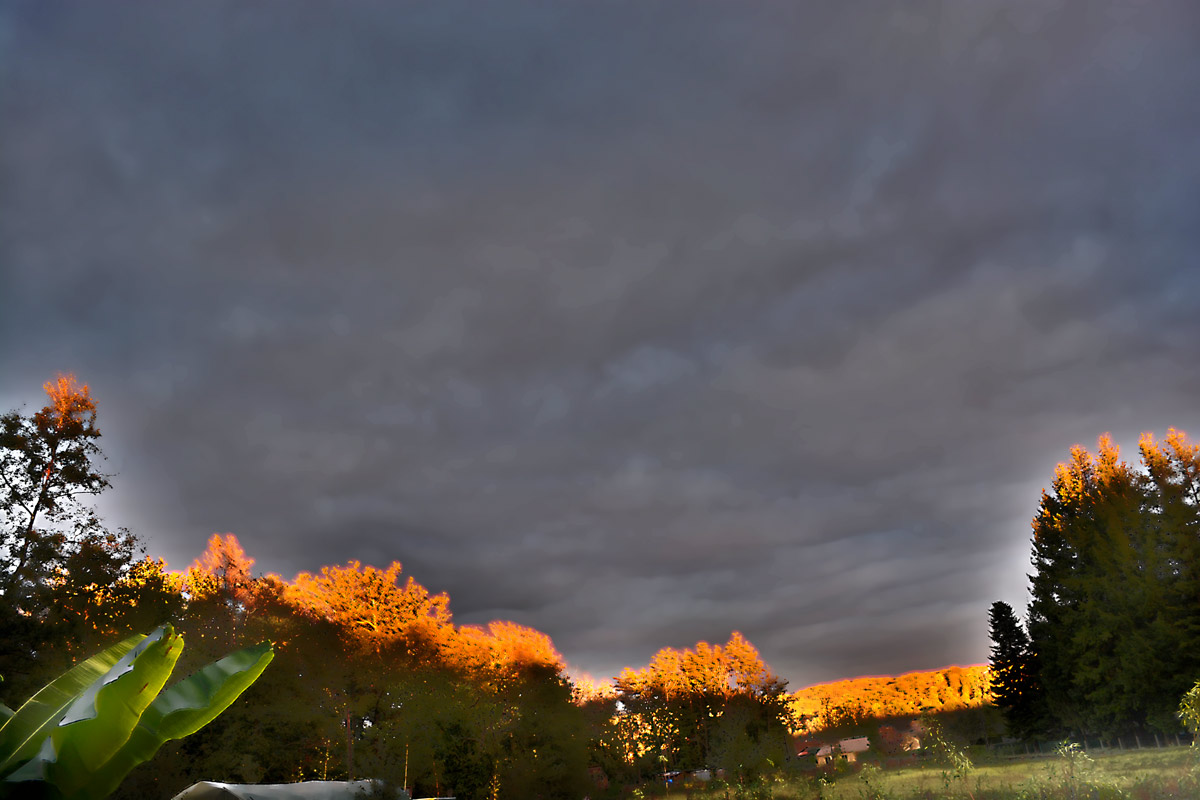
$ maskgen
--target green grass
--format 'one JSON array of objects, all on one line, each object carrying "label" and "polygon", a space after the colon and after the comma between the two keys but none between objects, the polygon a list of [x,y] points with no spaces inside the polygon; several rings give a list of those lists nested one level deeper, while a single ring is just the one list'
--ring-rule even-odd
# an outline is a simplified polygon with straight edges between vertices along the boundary
[{"label": "green grass", "polygon": [[1188,746],[1150,750],[1091,752],[1072,760],[1057,756],[980,760],[964,775],[958,778],[933,762],[886,769],[868,763],[865,769],[837,774],[827,785],[819,785],[813,777],[769,782],[757,790],[733,787],[668,794],[666,800],[767,800],[935,800],[946,798],[973,798],[977,800],[1159,800],[1167,798],[1200,798],[1200,782],[1191,776],[1200,757]]},{"label": "green grass", "polygon": [[1133,796],[1135,789],[1153,786],[1162,788],[1161,796],[1172,796],[1174,787],[1188,775],[1193,763],[1193,755],[1186,747],[1169,750],[1088,754],[1088,760],[1077,759],[1074,765],[1060,757],[1026,758],[979,764],[960,778],[933,764],[894,770],[883,770],[873,779],[864,780],[861,773],[849,779],[838,780],[826,795],[829,799],[860,798],[869,793],[868,782],[873,783],[880,795],[900,797],[994,797],[998,798],[1043,797]]}]

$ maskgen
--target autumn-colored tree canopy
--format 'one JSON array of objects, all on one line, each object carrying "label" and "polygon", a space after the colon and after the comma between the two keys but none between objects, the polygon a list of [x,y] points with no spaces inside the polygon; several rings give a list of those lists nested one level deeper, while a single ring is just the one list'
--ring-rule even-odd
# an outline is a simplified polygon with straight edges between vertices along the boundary
[{"label": "autumn-colored tree canopy", "polygon": [[448,650],[449,657],[456,664],[476,674],[490,672],[499,677],[516,675],[529,670],[541,670],[560,674],[566,669],[565,661],[555,648],[549,636],[537,630],[508,621],[493,621],[485,627],[468,625],[461,627],[455,640]]},{"label": "autumn-colored tree canopy", "polygon": [[419,638],[435,646],[444,640],[443,634],[450,623],[449,598],[444,594],[432,595],[410,577],[400,586],[401,563],[393,562],[384,570],[352,560],[344,567],[323,567],[318,576],[302,571],[285,591],[285,598],[299,610],[330,622],[344,630],[360,645],[377,651],[404,641],[410,646]]},{"label": "autumn-colored tree canopy", "polygon": [[769,669],[753,646],[739,632],[734,631],[726,645],[714,645],[701,641],[692,649],[663,648],[654,655],[647,666],[639,669],[625,668],[615,684],[624,697],[647,694],[660,695],[667,699],[695,695],[708,695],[725,698],[738,694],[757,696],[776,693],[783,684]]},{"label": "autumn-colored tree canopy", "polygon": [[236,537],[230,532],[223,536],[219,534],[212,535],[205,550],[182,576],[183,587],[195,600],[224,595],[240,603],[250,602],[253,593],[254,581],[252,571],[254,560],[247,556]]},{"label": "autumn-colored tree canopy", "polygon": [[[612,687],[581,694],[567,681],[565,661],[546,634],[510,621],[455,626],[447,595],[431,593],[393,562],[384,569],[355,561],[298,574],[292,581],[253,573],[254,562],[233,534],[216,534],[196,561],[180,575],[163,574],[161,561],[137,567],[139,578],[178,595],[179,606],[160,612],[182,618],[181,628],[199,640],[197,658],[249,639],[274,638],[280,664],[249,695],[275,698],[269,710],[250,715],[232,709],[215,727],[180,746],[179,759],[211,770],[218,766],[205,753],[227,751],[215,737],[223,736],[246,742],[239,757],[244,766],[222,775],[239,780],[322,778],[398,770],[397,748],[404,746],[409,780],[437,794],[452,786],[458,797],[575,796],[586,788],[588,762],[623,780],[638,780],[661,770],[664,764],[728,766],[747,775],[783,757],[787,730],[784,682],[772,673],[751,643],[735,631],[725,644],[700,643],[686,650],[662,649],[645,668],[625,670]],[[291,757],[280,756],[280,741],[288,741]]]},{"label": "autumn-colored tree canopy", "polygon": [[664,761],[680,770],[724,765],[750,773],[766,763],[782,757],[787,729],[787,712],[784,690],[786,683],[770,670],[754,647],[736,630],[724,646],[700,642],[690,649],[663,648],[654,655],[648,665],[639,669],[626,668],[615,681],[616,695],[623,709],[610,732],[611,750],[617,750],[628,760]]},{"label": "autumn-colored tree canopy", "polygon": [[80,385],[74,375],[61,375],[44,385],[48,404],[28,417],[14,411],[0,416],[0,479],[4,480],[0,509],[0,591],[7,603],[21,604],[51,576],[82,541],[105,533],[83,498],[96,495],[109,486],[108,478],[97,470],[93,462],[99,455],[96,405],[86,384]]}]

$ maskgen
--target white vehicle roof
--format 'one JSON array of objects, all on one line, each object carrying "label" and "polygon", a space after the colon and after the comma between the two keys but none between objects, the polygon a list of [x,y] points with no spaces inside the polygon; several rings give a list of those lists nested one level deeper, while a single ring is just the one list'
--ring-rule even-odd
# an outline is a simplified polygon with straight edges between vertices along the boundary
[{"label": "white vehicle roof", "polygon": [[216,782],[199,782],[176,795],[172,800],[354,800],[366,797],[377,781],[361,780],[352,782],[338,781],[316,781],[286,784],[231,784]]}]

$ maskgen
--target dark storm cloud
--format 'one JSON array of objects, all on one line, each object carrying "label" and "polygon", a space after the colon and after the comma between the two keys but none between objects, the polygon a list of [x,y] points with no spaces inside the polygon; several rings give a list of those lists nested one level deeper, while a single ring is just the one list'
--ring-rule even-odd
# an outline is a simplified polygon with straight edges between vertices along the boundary
[{"label": "dark storm cloud", "polygon": [[295,4],[280,10],[234,2],[178,7],[14,3],[1,15],[0,324],[3,407],[37,403],[36,388],[55,369],[72,369],[94,386],[117,484],[105,512],[182,567],[214,531],[235,531],[262,568],[288,575],[355,558],[382,565],[396,558],[427,587],[449,591],[460,622],[508,617],[546,631],[574,664],[602,676],[672,646],[744,632],[793,683],[984,660],[986,608],[994,598],[1022,604],[1029,518],[1056,459],[1107,429],[1129,444],[1140,430],[1195,426],[1200,136],[1198,18],[1191,4],[921,4],[851,12],[835,4],[791,9],[724,4]]}]

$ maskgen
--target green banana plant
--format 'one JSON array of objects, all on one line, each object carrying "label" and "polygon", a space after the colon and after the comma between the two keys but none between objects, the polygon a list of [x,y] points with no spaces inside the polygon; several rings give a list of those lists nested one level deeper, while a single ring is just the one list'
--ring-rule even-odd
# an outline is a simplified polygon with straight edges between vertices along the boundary
[{"label": "green banana plant", "polygon": [[274,656],[270,642],[238,650],[163,691],[164,687],[182,651],[183,640],[169,624],[147,635],[133,636],[80,663],[42,689],[15,712],[3,707],[0,717],[0,800],[12,797],[43,797],[55,800],[100,800],[112,793],[131,769],[151,758],[166,741],[185,737],[212,721],[258,678]]}]

